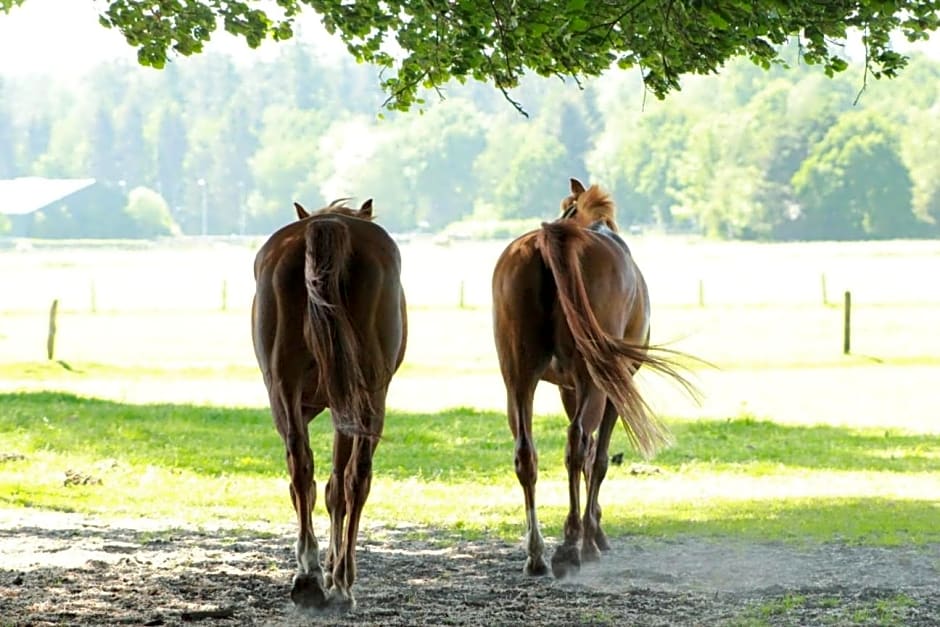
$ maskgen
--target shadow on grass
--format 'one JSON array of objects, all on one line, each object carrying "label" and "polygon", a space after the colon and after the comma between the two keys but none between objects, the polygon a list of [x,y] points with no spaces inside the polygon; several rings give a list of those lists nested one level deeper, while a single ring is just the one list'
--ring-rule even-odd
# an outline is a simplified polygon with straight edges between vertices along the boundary
[{"label": "shadow on grass", "polygon": [[[222,408],[173,404],[134,405],[53,392],[0,394],[0,447],[10,453],[25,454],[31,451],[77,454],[182,469],[209,475],[240,473],[282,477],[285,472],[283,448],[267,410]],[[710,471],[732,470],[762,474],[785,468],[895,472],[940,472],[940,435],[912,435],[890,430],[860,430],[829,426],[789,426],[743,417],[731,419],[673,423],[677,444],[654,459],[654,465],[669,470],[694,467]],[[388,412],[384,437],[375,458],[375,473],[390,477],[472,481],[513,479],[513,445],[504,413],[460,408],[435,414]],[[551,473],[563,468],[566,420],[559,416],[537,417],[534,428],[541,468]],[[310,425],[311,446],[318,461],[318,474],[329,467],[333,433],[327,412]],[[626,463],[640,459],[629,451],[626,436],[618,430],[609,452],[623,452]]]}]

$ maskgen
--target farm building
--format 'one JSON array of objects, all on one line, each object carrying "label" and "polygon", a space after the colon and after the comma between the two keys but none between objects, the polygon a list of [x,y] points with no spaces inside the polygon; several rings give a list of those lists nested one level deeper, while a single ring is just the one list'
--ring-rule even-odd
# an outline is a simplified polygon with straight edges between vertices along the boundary
[{"label": "farm building", "polygon": [[0,220],[0,227],[7,221],[9,227],[3,235],[18,237],[59,238],[72,237],[108,237],[125,203],[123,191],[113,190],[91,178],[57,179],[38,177],[20,177],[11,179],[0,179],[0,215],[7,220]]}]

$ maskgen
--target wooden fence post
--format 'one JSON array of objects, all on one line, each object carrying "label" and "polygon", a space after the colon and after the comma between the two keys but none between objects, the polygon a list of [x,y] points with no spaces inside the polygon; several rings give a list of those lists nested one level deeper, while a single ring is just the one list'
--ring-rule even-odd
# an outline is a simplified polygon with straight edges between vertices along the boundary
[{"label": "wooden fence post", "polygon": [[846,356],[850,353],[851,343],[851,292],[847,290],[844,294],[844,318],[843,341],[843,352]]},{"label": "wooden fence post", "polygon": [[96,288],[95,281],[92,279],[90,282],[90,307],[91,313],[96,313],[97,309]]},{"label": "wooden fence post", "polygon": [[54,299],[52,303],[49,315],[49,322],[47,342],[47,357],[50,361],[54,359],[54,354],[57,325],[57,321],[58,299]]},{"label": "wooden fence post", "polygon": [[227,291],[228,293],[227,284],[227,280],[223,279],[222,285],[221,296],[221,311],[227,311]]},{"label": "wooden fence post", "polygon": [[459,296],[458,305],[460,309],[465,309],[465,281],[461,280],[459,284]]},{"label": "wooden fence post", "polygon": [[699,279],[698,286],[698,304],[701,308],[705,306],[704,293],[704,281],[701,279]]},{"label": "wooden fence post", "polygon": [[827,284],[826,274],[822,272],[821,277],[821,282],[822,302],[825,307],[829,305],[828,301]]}]

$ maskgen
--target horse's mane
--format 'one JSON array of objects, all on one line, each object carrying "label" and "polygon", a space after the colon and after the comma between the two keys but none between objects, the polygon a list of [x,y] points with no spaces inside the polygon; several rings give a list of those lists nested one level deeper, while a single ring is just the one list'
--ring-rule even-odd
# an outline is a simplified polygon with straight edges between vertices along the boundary
[{"label": "horse's mane", "polygon": [[579,195],[576,200],[577,210],[573,218],[582,226],[586,227],[596,222],[601,221],[614,231],[618,230],[616,223],[616,208],[613,200],[608,193],[604,191],[596,184],[592,184],[589,188]]},{"label": "horse's mane", "polygon": [[599,221],[612,231],[617,232],[617,208],[609,194],[596,185],[592,185],[586,189],[582,187],[580,182],[572,179],[572,194],[561,201],[562,219],[572,219],[585,229]]},{"label": "horse's mane", "polygon": [[344,215],[352,217],[360,217],[359,210],[349,206],[346,201],[352,200],[349,198],[338,198],[329,203],[327,206],[311,212],[311,215],[316,215],[332,213]]},{"label": "horse's mane", "polygon": [[314,215],[337,214],[372,221],[374,217],[372,211],[372,200],[370,199],[364,202],[360,208],[356,209],[345,204],[351,198],[339,198],[334,200],[324,207],[313,211],[309,211],[295,201],[294,205],[298,219],[304,219]]}]

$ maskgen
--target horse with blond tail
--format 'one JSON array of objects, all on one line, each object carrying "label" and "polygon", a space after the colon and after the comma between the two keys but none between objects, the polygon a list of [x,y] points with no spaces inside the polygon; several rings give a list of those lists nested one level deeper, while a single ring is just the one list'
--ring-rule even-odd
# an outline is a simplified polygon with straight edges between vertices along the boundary
[{"label": "horse with blond tail", "polygon": [[[299,607],[323,607],[335,599],[352,607],[356,603],[352,589],[356,576],[356,543],[362,511],[370,490],[373,456],[384,425],[386,395],[391,378],[403,359],[407,335],[405,298],[401,283],[401,262],[398,247],[386,231],[372,221],[372,201],[368,200],[357,211],[340,200],[312,213],[295,203],[298,220],[276,231],[258,252],[255,262],[256,293],[252,305],[253,344],[268,392],[274,423],[285,445],[292,503],[298,519],[297,568],[290,596]],[[308,423],[328,407],[334,426],[332,469],[324,494],[331,522],[330,543],[321,566],[317,539],[312,527],[312,512],[317,497],[313,457],[308,438]]]},{"label": "horse with blond tail", "polygon": [[[558,385],[569,423],[565,459],[568,473],[569,511],[564,526],[564,540],[551,558],[552,572],[559,578],[578,571],[582,561],[593,561],[611,547],[601,527],[600,487],[608,468],[608,446],[619,415],[635,448],[648,457],[671,439],[665,426],[655,417],[643,399],[633,377],[642,365],[666,374],[691,389],[669,360],[649,354],[650,308],[646,283],[625,242],[617,233],[614,203],[597,185],[586,189],[577,179],[571,179],[571,195],[562,202],[562,217],[512,241],[498,259],[493,276],[494,335],[501,371],[507,392],[509,426],[515,439],[515,470],[524,492],[527,558],[523,572],[534,576],[548,573],[535,502],[538,461],[532,430],[534,390],[540,379]],[[581,476],[588,488],[582,515]]]}]

